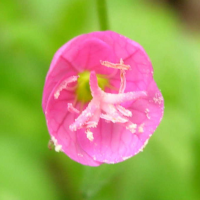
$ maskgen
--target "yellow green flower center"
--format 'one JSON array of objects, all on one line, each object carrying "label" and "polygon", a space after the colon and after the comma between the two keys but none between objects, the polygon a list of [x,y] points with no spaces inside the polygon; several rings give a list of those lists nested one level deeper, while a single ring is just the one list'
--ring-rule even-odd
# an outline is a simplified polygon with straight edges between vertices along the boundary
[{"label": "yellow green flower center", "polygon": [[[89,71],[86,71],[79,73],[79,77],[77,81],[77,87],[75,92],[76,92],[77,99],[79,102],[86,103],[90,102],[92,99],[92,97],[89,84],[90,73]],[[99,87],[103,90],[107,87],[109,86],[109,82],[105,75],[97,74],[97,78]]]}]

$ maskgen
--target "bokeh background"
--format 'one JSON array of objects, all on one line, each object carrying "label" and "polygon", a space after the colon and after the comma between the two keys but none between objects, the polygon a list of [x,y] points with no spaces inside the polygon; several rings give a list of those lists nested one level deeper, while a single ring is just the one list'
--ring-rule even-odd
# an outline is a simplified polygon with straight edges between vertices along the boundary
[{"label": "bokeh background", "polygon": [[165,111],[163,120],[143,152],[124,162],[113,165],[105,165],[95,168],[84,166],[71,160],[64,154],[48,150],[47,145],[49,137],[44,116],[41,107],[42,92],[46,73],[52,58],[58,48],[72,38],[80,34],[99,30],[99,24],[95,0],[1,0],[0,5],[0,200],[83,200],[122,200],[200,200],[200,103],[200,1],[168,0],[108,0],[107,4],[110,29],[126,36],[140,43],[145,49],[151,58],[155,72],[154,77],[163,94],[165,101]]}]

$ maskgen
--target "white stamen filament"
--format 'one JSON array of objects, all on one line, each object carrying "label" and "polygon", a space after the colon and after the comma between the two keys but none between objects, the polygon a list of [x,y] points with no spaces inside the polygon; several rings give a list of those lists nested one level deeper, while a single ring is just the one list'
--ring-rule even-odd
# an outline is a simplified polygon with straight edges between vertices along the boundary
[{"label": "white stamen filament", "polygon": [[111,68],[117,69],[128,70],[130,69],[130,66],[129,65],[125,65],[122,59],[120,59],[120,63],[118,64],[119,63],[115,64],[107,61],[100,61],[100,63],[104,66]]},{"label": "white stamen filament", "polygon": [[131,111],[126,109],[120,105],[117,105],[116,107],[120,113],[121,112],[124,116],[131,117],[132,116],[132,112]]},{"label": "white stamen filament", "polygon": [[73,106],[72,103],[68,103],[68,111],[72,113],[77,113],[77,114],[81,112]]},{"label": "white stamen filament", "polygon": [[62,82],[61,82],[56,91],[54,94],[54,98],[57,99],[58,99],[59,95],[60,97],[60,92],[64,89],[73,90],[76,88],[74,87],[67,87],[69,83],[73,83],[73,82],[77,81],[77,80],[79,76],[72,76],[66,79]]}]

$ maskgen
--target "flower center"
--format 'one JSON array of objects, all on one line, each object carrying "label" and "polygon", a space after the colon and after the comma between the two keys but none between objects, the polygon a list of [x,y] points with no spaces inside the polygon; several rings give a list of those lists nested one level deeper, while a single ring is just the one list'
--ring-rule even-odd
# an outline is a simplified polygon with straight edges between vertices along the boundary
[{"label": "flower center", "polygon": [[[82,103],[87,103],[91,101],[92,100],[92,96],[91,94],[89,82],[90,77],[90,73],[89,71],[86,71],[79,73],[79,77],[77,81],[77,87],[75,92],[77,97],[77,100]],[[103,75],[97,74],[97,78],[99,87],[103,90],[106,88],[104,87],[109,87],[109,82],[105,75]]]},{"label": "flower center", "polygon": [[[138,127],[138,132],[142,132],[144,127],[139,127],[131,121],[132,112],[121,105],[119,105],[128,101],[134,101],[140,98],[143,98],[147,96],[146,91],[128,92],[124,93],[126,86],[126,82],[125,71],[130,69],[130,65],[125,65],[121,58],[120,63],[114,64],[110,62],[106,61],[100,61],[102,65],[108,67],[120,70],[120,77],[121,81],[119,90],[118,94],[114,94],[105,92],[104,93],[105,87],[110,87],[108,79],[105,75],[100,75],[95,73],[95,71],[86,71],[82,72],[77,76],[72,76],[64,79],[56,89],[54,94],[54,98],[58,99],[61,92],[64,89],[73,91],[75,88],[76,100],[82,103],[88,103],[87,107],[81,112],[74,107],[72,103],[68,103],[68,111],[74,113],[78,114],[78,116],[75,120],[68,128],[72,131],[76,131],[83,128],[84,129],[88,139],[92,142],[94,138],[93,133],[90,129],[96,128],[99,122],[100,118],[106,120],[106,122],[119,123],[126,127],[130,132],[135,133]],[[58,151],[63,148],[57,144],[57,141],[53,141]],[[74,86],[70,84],[76,84]],[[77,84],[74,83],[77,82]]]},{"label": "flower center", "polygon": [[92,142],[94,140],[93,133],[90,129],[96,128],[99,122],[100,118],[104,119],[108,122],[117,123],[123,124],[131,133],[135,133],[137,128],[137,124],[132,123],[130,119],[132,112],[119,104],[129,101],[134,101],[139,98],[143,98],[147,95],[145,91],[130,92],[124,93],[126,85],[125,70],[129,70],[130,66],[124,64],[121,58],[120,63],[114,64],[107,61],[100,61],[102,65],[120,70],[120,74],[121,82],[118,94],[108,93],[104,92],[104,87],[108,84],[108,80],[103,77],[99,75],[96,75],[95,71],[88,72],[84,72],[79,74],[78,85],[76,93],[79,101],[85,102],[86,98],[89,102],[90,101],[86,108],[79,114],[79,111],[72,107],[74,106],[68,104],[69,108],[73,109],[79,116],[75,120],[68,128],[72,131],[76,131],[83,128],[84,129],[88,139]]}]

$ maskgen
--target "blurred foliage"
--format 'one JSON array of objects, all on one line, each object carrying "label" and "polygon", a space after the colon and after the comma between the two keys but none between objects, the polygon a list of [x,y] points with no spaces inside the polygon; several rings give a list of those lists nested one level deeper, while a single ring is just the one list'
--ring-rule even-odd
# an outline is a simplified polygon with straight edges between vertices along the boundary
[{"label": "blurred foliage", "polygon": [[111,30],[118,32],[138,42],[145,48],[151,59],[155,70],[155,79],[164,96],[165,102],[165,113],[163,121],[150,141],[144,152],[122,163],[111,165],[105,165],[95,168],[80,165],[61,153],[50,152],[47,148],[49,137],[41,107],[42,92],[46,73],[53,55],[60,46],[76,35],[93,31],[99,30],[95,2],[91,0],[59,0],[55,1],[41,0],[14,1],[10,0],[1,0],[0,5],[0,83],[1,87],[0,100],[0,200],[62,199],[71,200],[77,199],[106,200],[110,199],[171,200],[200,200],[200,194],[200,137],[199,133],[200,127],[199,119],[200,111],[199,105],[200,91],[200,73],[199,69],[200,37],[196,34],[184,28],[174,12],[162,6],[156,6],[146,1],[136,0],[108,0],[108,10]]}]

